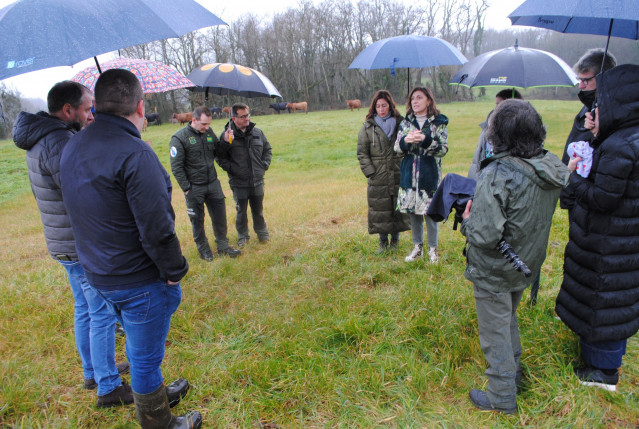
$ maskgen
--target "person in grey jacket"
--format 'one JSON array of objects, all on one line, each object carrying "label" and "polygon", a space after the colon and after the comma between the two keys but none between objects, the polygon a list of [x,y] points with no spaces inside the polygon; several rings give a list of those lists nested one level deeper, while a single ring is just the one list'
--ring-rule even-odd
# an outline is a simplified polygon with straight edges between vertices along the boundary
[{"label": "person in grey jacket", "polygon": [[[492,143],[487,140],[486,135],[487,128],[490,117],[494,111],[491,110],[485,121],[479,124],[481,131],[478,141],[476,150],[470,167],[468,173],[468,177],[478,181],[481,162],[485,159],[490,157],[493,153]],[[509,89],[505,89],[498,92],[495,97],[495,102],[496,106],[500,104],[504,100],[513,98],[518,99],[523,99],[520,92],[515,89]]]},{"label": "person in grey jacket", "polygon": [[49,113],[41,112],[35,114],[20,112],[13,129],[13,136],[16,146],[27,151],[26,156],[30,183],[41,215],[47,247],[52,258],[59,262],[66,269],[74,298],[74,322],[76,346],[80,356],[84,372],[84,388],[90,390],[97,388],[97,407],[107,407],[133,403],[133,398],[130,386],[122,382],[119,372],[127,372],[129,367],[127,362],[115,365],[115,315],[111,313],[105,301],[88,284],[84,269],[78,260],[76,244],[69,217],[63,199],[60,180],[60,157],[69,140],[74,134],[93,120],[91,109],[93,105],[93,96],[90,90],[77,82],[63,81],[54,85],[48,93],[47,100]]},{"label": "person in grey jacket", "polygon": [[215,149],[218,139],[210,127],[212,115],[209,109],[203,105],[195,109],[190,123],[173,135],[170,142],[170,161],[173,174],[185,196],[188,215],[192,225],[193,236],[201,259],[212,261],[214,257],[207,239],[204,226],[204,206],[206,205],[212,222],[218,255],[227,255],[232,258],[240,255],[241,251],[232,248],[228,243],[225,197],[218,179],[214,161],[216,156]]},{"label": "person in grey jacket", "polygon": [[530,282],[521,272],[514,269],[497,248],[499,242],[504,239],[533,273],[538,272],[544,262],[552,219],[561,189],[567,184],[570,172],[555,155],[543,150],[543,141],[546,134],[540,117],[530,104],[521,100],[507,100],[497,106],[489,121],[488,138],[493,143],[494,155],[484,161],[473,199],[469,202],[463,215],[461,231],[467,238],[467,265],[464,276],[473,283],[481,348],[489,365],[485,373],[488,378],[487,392],[472,388],[469,394],[470,402],[481,410],[494,410],[509,414],[517,412],[516,395],[522,372],[520,364],[521,348],[516,312],[524,290]]},{"label": "person in grey jacket", "polygon": [[231,120],[222,133],[222,138],[217,147],[217,162],[227,173],[229,177],[229,183],[233,192],[237,212],[236,221],[236,228],[238,235],[238,247],[244,247],[250,240],[247,211],[249,204],[251,209],[254,230],[260,243],[267,243],[269,239],[269,232],[263,214],[264,184],[264,176],[270,165],[272,157],[271,145],[264,134],[250,119],[249,107],[242,103],[236,103],[231,110]]}]

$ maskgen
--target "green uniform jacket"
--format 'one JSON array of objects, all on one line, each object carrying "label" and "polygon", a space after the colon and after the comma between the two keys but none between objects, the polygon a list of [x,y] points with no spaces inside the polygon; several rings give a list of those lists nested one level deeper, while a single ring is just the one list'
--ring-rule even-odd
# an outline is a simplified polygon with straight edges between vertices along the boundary
[{"label": "green uniform jacket", "polygon": [[172,172],[178,183],[181,189],[185,192],[191,189],[191,185],[206,185],[217,180],[217,175],[215,167],[215,148],[218,141],[218,138],[210,128],[203,133],[200,133],[193,129],[190,124],[177,132],[171,139],[170,144],[170,160]]},{"label": "green uniform jacket", "polygon": [[469,217],[462,222],[461,231],[467,238],[467,267],[464,276],[480,288],[496,292],[511,292],[523,290],[531,283],[531,279],[516,271],[497,249],[497,244],[502,238],[513,247],[514,251],[533,273],[538,272],[545,258],[549,234],[553,216],[561,189],[567,184],[570,172],[553,153],[545,152],[536,157],[525,159],[512,156],[507,152],[501,152],[485,160],[482,166]]}]

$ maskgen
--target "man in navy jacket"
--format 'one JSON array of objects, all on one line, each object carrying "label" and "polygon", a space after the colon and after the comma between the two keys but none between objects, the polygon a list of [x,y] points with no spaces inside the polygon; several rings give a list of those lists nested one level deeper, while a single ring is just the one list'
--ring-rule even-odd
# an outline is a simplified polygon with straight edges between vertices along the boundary
[{"label": "man in navy jacket", "polygon": [[126,332],[127,352],[131,367],[131,381],[138,420],[143,427],[201,427],[201,415],[195,411],[179,417],[172,415],[160,367],[164,356],[164,349],[171,318],[181,301],[180,281],[188,271],[188,264],[182,253],[175,231],[174,214],[171,204],[171,185],[169,176],[152,149],[140,137],[145,112],[141,85],[133,73],[120,69],[111,69],[102,74],[95,86],[96,121],[71,138],[62,156],[60,165],[63,196],[70,216],[80,262],[84,266],[89,283],[101,294],[121,321]]}]

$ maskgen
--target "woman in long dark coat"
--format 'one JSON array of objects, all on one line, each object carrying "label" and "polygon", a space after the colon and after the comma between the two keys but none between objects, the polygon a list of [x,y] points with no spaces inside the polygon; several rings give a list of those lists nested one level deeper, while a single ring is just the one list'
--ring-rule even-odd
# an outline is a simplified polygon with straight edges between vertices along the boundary
[{"label": "woman in long dark coat", "polygon": [[410,229],[407,217],[396,210],[396,204],[400,179],[399,167],[402,157],[394,152],[394,144],[402,117],[399,113],[390,92],[381,89],[374,96],[364,123],[358,135],[357,154],[361,169],[368,180],[367,194],[368,202],[368,234],[379,234],[379,253],[383,252],[389,248],[389,234],[390,236],[390,249],[394,251],[398,246],[400,232]]},{"label": "woman in long dark coat", "polygon": [[[556,303],[556,312],[563,322],[579,336],[583,366],[574,369],[582,384],[596,386],[615,392],[619,379],[619,368],[626,350],[626,341],[639,330],[639,66],[627,64],[609,70],[597,76],[598,108],[595,121],[591,123],[596,138],[590,143],[594,150],[591,171],[585,178],[573,171],[569,179],[576,198],[571,214],[569,241],[565,249],[564,278]],[[569,162],[568,167],[574,171],[578,157]]]}]

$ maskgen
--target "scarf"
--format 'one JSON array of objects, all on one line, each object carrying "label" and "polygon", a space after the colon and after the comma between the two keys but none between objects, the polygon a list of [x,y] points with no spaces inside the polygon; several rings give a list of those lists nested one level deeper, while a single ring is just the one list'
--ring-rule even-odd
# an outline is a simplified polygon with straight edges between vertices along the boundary
[{"label": "scarf", "polygon": [[390,112],[386,117],[381,117],[376,114],[374,118],[376,123],[383,131],[390,140],[396,125],[396,118],[391,116]]}]

